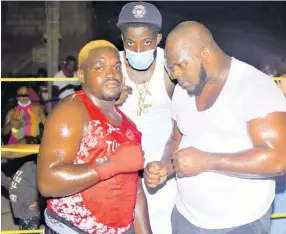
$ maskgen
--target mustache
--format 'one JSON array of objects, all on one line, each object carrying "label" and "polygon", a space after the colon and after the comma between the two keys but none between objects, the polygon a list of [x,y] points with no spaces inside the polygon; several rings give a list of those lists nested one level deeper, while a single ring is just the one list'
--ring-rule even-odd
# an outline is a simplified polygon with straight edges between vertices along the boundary
[{"label": "mustache", "polygon": [[107,83],[111,81],[117,82],[119,86],[120,84],[121,86],[121,83],[118,79],[114,78],[106,78],[106,79],[103,84],[105,85]]}]

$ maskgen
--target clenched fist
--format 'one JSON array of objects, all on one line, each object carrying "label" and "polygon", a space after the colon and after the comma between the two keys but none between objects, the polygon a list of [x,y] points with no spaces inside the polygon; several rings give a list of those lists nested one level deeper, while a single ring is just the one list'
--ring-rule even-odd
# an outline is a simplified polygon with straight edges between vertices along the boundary
[{"label": "clenched fist", "polygon": [[165,182],[168,176],[169,172],[167,165],[159,161],[154,161],[156,162],[151,162],[147,164],[146,168],[144,170],[144,178],[146,186],[147,186],[150,188],[155,188],[159,185]]},{"label": "clenched fist", "polygon": [[191,176],[194,176],[211,169],[210,158],[210,157],[207,153],[193,147],[187,147],[189,148],[184,148],[175,152],[171,158],[174,168],[176,175],[180,178]]}]

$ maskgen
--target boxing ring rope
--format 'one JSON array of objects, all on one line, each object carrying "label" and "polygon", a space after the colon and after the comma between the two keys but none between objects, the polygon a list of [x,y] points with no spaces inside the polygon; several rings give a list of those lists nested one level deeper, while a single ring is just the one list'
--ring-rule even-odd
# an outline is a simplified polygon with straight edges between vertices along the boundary
[{"label": "boxing ring rope", "polygon": [[[1,82],[23,82],[42,81],[77,81],[80,79],[76,78],[51,78],[47,77],[49,78],[1,78]],[[41,229],[37,230],[13,230],[1,231],[1,234],[15,234],[34,233],[43,233],[44,229]],[[9,148],[1,148],[1,152],[13,152],[26,153],[30,153],[34,154],[38,153],[38,150],[19,149]],[[277,219],[286,218],[286,212],[285,214],[281,213],[283,214],[273,214],[271,215],[271,219]],[[286,78],[282,77],[275,77],[271,79],[275,80],[273,81],[278,81]],[[22,156],[25,157],[27,156]]]},{"label": "boxing ring rope", "polygon": [[[21,149],[7,148],[1,148],[1,152],[12,152],[27,153],[31,153],[35,154],[39,152],[38,150],[25,149]],[[272,214],[271,219],[273,219],[286,218],[286,212],[285,214],[281,213],[283,214]],[[22,156],[25,157],[27,156]]]},{"label": "boxing ring rope", "polygon": [[1,231],[1,234],[18,234],[33,233],[39,233],[39,234],[44,232],[44,229],[41,229],[37,230],[13,230]]},{"label": "boxing ring rope", "polygon": [[[1,78],[1,82],[29,82],[40,81],[38,82],[47,81],[79,81],[79,79],[77,78],[53,78],[47,77],[49,78]],[[281,80],[286,79],[286,78],[282,77],[273,77],[275,78],[271,78],[275,81],[277,81]]]},{"label": "boxing ring rope", "polygon": [[40,82],[45,81],[79,81],[79,79],[77,78],[1,78],[1,82],[31,82],[36,81]]},{"label": "boxing ring rope", "polygon": [[[31,153],[35,154],[38,153],[38,150],[26,149],[22,149],[6,148],[1,148],[1,152],[11,152],[26,153]],[[27,156],[22,156],[25,157]]]}]

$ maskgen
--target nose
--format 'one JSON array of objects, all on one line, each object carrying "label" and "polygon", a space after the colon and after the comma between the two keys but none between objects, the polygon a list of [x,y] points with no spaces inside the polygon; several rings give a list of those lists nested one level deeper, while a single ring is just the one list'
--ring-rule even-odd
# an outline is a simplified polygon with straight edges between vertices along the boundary
[{"label": "nose", "polygon": [[136,52],[138,53],[142,52],[140,50],[140,45],[137,45],[137,47]]},{"label": "nose", "polygon": [[105,75],[105,77],[110,77],[108,78],[112,77],[110,78],[114,77],[114,71],[112,67],[108,67],[110,68],[106,68]]}]

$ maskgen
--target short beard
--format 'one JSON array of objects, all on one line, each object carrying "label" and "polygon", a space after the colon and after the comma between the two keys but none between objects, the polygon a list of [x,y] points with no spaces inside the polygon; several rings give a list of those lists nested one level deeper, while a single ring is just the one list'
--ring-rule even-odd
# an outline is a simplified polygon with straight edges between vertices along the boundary
[{"label": "short beard", "polygon": [[200,96],[207,82],[207,75],[206,71],[202,65],[200,67],[199,78],[200,76],[199,82],[195,87],[194,89],[189,89],[187,88],[186,90],[187,92],[190,97],[195,96]]},{"label": "short beard", "polygon": [[121,93],[121,89],[118,89],[120,90],[116,93],[112,94],[113,95],[103,93],[103,95],[99,98],[105,101],[111,102],[109,101],[115,101],[119,98]]}]

